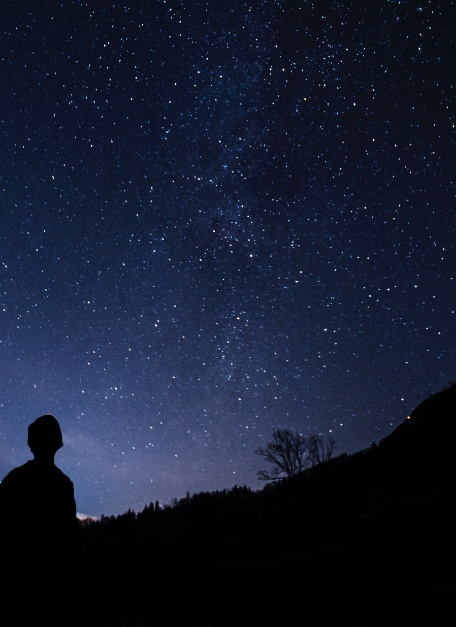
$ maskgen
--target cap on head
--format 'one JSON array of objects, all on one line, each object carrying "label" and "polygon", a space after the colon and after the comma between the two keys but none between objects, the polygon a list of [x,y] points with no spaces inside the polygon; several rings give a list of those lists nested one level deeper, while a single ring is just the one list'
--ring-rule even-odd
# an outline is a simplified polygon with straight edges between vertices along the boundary
[{"label": "cap on head", "polygon": [[63,442],[62,435],[59,423],[53,415],[43,415],[38,418],[28,426],[28,438],[27,442],[32,452],[43,450],[51,450],[55,452],[63,446]]}]

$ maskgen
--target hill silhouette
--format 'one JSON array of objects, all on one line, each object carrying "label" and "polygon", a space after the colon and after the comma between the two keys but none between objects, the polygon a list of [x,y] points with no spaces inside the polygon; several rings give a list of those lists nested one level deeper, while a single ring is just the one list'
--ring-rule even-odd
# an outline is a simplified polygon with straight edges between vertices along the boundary
[{"label": "hill silhouette", "polygon": [[[393,612],[396,618],[435,617],[453,596],[452,584],[456,576],[454,539],[456,480],[456,384],[424,400],[398,428],[380,442],[353,455],[343,454],[305,471],[291,480],[284,480],[253,493],[247,487],[190,496],[163,510],[152,505],[139,514],[131,513],[82,525],[81,532],[89,583],[92,573],[97,573],[98,591],[96,600],[102,613],[150,617],[162,624],[243,624],[241,617],[249,624],[281,624],[291,618],[298,597],[326,607],[326,617],[380,624]],[[269,590],[275,602],[270,604]],[[167,604],[170,597],[178,602]]]}]

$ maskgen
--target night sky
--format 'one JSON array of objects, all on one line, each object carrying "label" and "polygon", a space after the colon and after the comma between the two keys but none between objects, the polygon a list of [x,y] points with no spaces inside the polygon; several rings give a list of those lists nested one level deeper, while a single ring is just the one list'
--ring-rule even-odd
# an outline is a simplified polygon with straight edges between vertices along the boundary
[{"label": "night sky", "polygon": [[451,1],[305,2],[268,0],[32,1],[5,0],[0,6],[0,306],[0,477],[32,456],[26,444],[28,423],[47,412],[59,419],[65,440],[55,463],[73,479],[78,512],[94,516],[138,512],[153,501],[167,504],[190,493],[228,489],[236,485],[263,488],[255,473],[269,466],[253,451],[270,441],[273,427],[334,437],[337,454],[357,452],[391,433],[421,401],[455,381],[456,271],[454,5]]}]

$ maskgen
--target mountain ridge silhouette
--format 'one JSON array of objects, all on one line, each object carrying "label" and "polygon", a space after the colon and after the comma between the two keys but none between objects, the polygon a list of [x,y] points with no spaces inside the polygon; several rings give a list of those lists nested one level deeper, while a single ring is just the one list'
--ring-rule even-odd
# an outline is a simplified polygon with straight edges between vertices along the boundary
[{"label": "mountain ridge silhouette", "polygon": [[[304,472],[292,480],[265,487],[258,495],[240,490],[241,505],[219,515],[212,513],[211,504],[222,505],[227,495],[198,495],[174,509],[150,512],[150,518],[128,516],[105,526],[105,531],[112,534],[116,523],[132,532],[131,542],[88,551],[85,558],[88,587],[97,592],[96,601],[101,615],[134,616],[154,619],[158,625],[186,625],[281,624],[295,619],[297,594],[313,606],[324,608],[324,617],[336,620],[367,620],[366,624],[389,624],[390,619],[435,619],[454,595],[456,552],[454,536],[456,516],[453,512],[456,493],[456,384],[420,402],[408,418],[380,442],[352,455],[341,455]],[[134,531],[142,524],[162,519],[173,525],[173,515],[189,521],[185,531],[166,541],[133,541]]]}]

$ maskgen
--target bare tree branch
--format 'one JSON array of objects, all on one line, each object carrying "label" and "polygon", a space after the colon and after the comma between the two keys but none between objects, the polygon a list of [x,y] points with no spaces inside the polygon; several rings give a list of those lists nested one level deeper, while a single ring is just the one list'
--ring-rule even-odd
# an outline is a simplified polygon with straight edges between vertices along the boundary
[{"label": "bare tree branch", "polygon": [[273,429],[273,439],[264,447],[257,448],[254,452],[272,465],[271,471],[261,470],[257,473],[257,479],[268,481],[276,481],[280,479],[293,477],[307,468],[331,459],[335,446],[334,438],[328,437],[325,441],[320,435],[313,435],[307,439],[301,434],[288,429]]},{"label": "bare tree branch", "polygon": [[308,451],[312,466],[322,463],[331,459],[336,446],[335,441],[331,436],[328,436],[325,441],[320,435],[312,435],[308,440]]},{"label": "bare tree branch", "polygon": [[273,440],[265,447],[261,447],[255,450],[256,454],[263,457],[268,462],[274,466],[271,471],[262,470],[257,473],[257,477],[262,480],[273,481],[286,477],[292,477],[303,470],[307,465],[309,461],[307,453],[307,445],[305,437],[300,434],[287,429],[282,430],[278,429],[273,429]]}]

